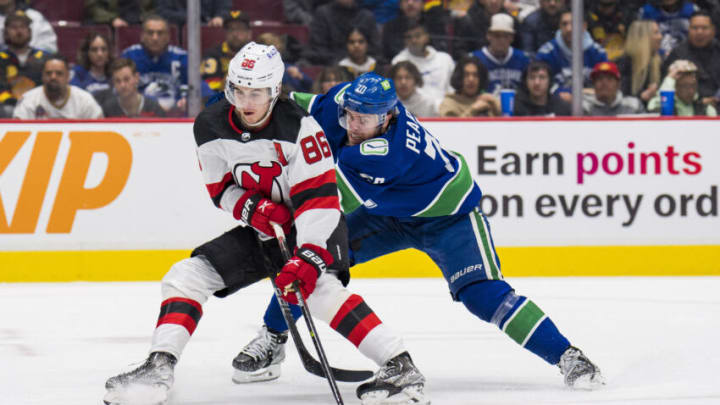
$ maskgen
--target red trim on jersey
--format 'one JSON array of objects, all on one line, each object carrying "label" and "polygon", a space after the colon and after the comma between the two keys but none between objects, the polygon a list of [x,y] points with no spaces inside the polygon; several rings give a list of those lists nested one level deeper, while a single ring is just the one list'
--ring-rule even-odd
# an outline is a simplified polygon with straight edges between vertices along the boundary
[{"label": "red trim on jersey", "polygon": [[276,150],[279,162],[284,166],[287,166],[288,164],[286,157],[284,155],[281,144],[277,142],[273,142],[273,144]]},{"label": "red trim on jersey", "polygon": [[174,324],[182,326],[186,328],[190,335],[192,335],[197,326],[197,324],[193,318],[190,315],[181,313],[169,313],[158,320],[156,327],[158,327],[164,324]]},{"label": "red trim on jersey", "polygon": [[325,184],[330,183],[336,183],[336,178],[335,169],[330,169],[324,173],[298,183],[291,187],[290,192],[291,197],[299,193],[310,189],[317,188]]},{"label": "red trim on jersey", "polygon": [[377,326],[382,323],[374,312],[364,318],[352,331],[346,338],[357,347],[358,347],[369,332]]},{"label": "red trim on jersey", "polygon": [[178,297],[172,297],[174,298],[169,298],[165,300],[161,303],[161,307],[173,302],[183,302],[191,305],[196,308],[199,312],[202,317],[203,312],[201,304],[200,304],[196,301],[191,299]]},{"label": "red trim on jersey", "polygon": [[214,198],[225,189],[226,184],[233,181],[232,173],[228,172],[223,176],[222,180],[216,183],[206,184],[206,186],[211,197]]},{"label": "red trim on jersey", "polygon": [[359,304],[363,302],[363,298],[356,294],[352,294],[341,306],[336,314],[330,323],[330,328],[336,329],[345,316],[358,306]]},{"label": "red trim on jersey", "polygon": [[338,196],[334,196],[330,197],[322,197],[312,198],[305,201],[301,206],[297,208],[294,214],[294,218],[297,219],[303,213],[308,210],[315,209],[335,209],[340,210],[340,205]]}]

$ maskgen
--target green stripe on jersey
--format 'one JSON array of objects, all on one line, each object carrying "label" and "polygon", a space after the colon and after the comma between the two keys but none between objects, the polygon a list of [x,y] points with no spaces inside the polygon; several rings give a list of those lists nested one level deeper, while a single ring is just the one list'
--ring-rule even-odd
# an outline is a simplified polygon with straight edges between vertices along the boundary
[{"label": "green stripe on jersey", "polygon": [[505,326],[504,331],[508,336],[519,344],[524,345],[531,333],[536,329],[538,324],[545,318],[545,314],[535,303],[528,299],[517,309],[515,313],[507,322]]},{"label": "green stripe on jersey", "polygon": [[340,200],[340,204],[342,209],[345,214],[349,214],[356,209],[362,204],[362,200],[346,179],[340,168],[336,166],[336,177]]},{"label": "green stripe on jersey", "polygon": [[310,93],[294,92],[290,92],[290,98],[298,104],[302,108],[309,113],[313,101],[316,96],[315,94]]},{"label": "green stripe on jersey", "polygon": [[472,190],[474,183],[468,166],[463,156],[454,152],[449,152],[455,156],[459,163],[459,167],[455,175],[447,181],[441,190],[427,206],[412,216],[427,217],[433,217],[450,215],[456,213],[459,208],[465,200]]},{"label": "green stripe on jersey", "polygon": [[486,258],[488,267],[486,271],[488,279],[493,280],[498,280],[503,279],[496,263],[496,257],[495,252],[491,243],[490,233],[486,227],[486,223],[483,215],[476,208],[471,214],[475,219],[477,232],[477,236],[479,236],[481,243],[482,254]]}]

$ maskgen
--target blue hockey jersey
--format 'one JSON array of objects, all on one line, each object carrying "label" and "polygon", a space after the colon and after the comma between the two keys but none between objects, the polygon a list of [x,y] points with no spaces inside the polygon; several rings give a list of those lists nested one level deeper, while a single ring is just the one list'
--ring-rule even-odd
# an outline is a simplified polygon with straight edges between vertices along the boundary
[{"label": "blue hockey jersey", "polygon": [[480,50],[473,51],[470,55],[477,57],[488,70],[488,86],[486,90],[491,93],[495,93],[502,89],[516,89],[520,88],[522,75],[529,63],[529,59],[523,51],[510,47],[508,54],[504,60],[498,60],[491,54],[487,47],[484,47]]},{"label": "blue hockey jersey", "polygon": [[690,1],[683,1],[681,6],[676,12],[668,12],[652,4],[646,4],[638,10],[638,20],[651,20],[656,21],[663,36],[660,47],[661,51],[668,53],[687,37],[689,26],[689,19],[692,14],[700,9]]},{"label": "blue hockey jersey", "polygon": [[399,101],[397,107],[399,112],[384,134],[357,145],[346,145],[346,131],[338,123],[338,106],[340,98],[350,83],[343,83],[334,87],[324,95],[315,95],[304,93],[291,93],[291,98],[311,113],[324,130],[336,162],[337,181],[343,209],[347,214],[363,204],[371,214],[398,217],[432,217],[468,213],[478,204],[482,195],[480,189],[471,176],[469,168],[462,155],[443,149],[437,141]]},{"label": "blue hockey jersey", "polygon": [[149,55],[141,44],[135,44],[124,50],[121,56],[133,60],[136,64],[140,78],[139,91],[149,97],[156,98],[162,107],[168,111],[182,96],[181,89],[187,85],[187,52],[176,46],[170,45],[164,53],[157,57]]},{"label": "blue hockey jersey", "polygon": [[[567,47],[562,38],[560,31],[558,30],[554,39],[544,44],[538,51],[536,58],[549,64],[552,70],[554,81],[553,92],[566,91],[571,91],[572,83],[572,53],[571,49]],[[592,87],[590,80],[590,72],[597,63],[608,61],[607,54],[605,50],[598,44],[594,41],[588,32],[584,32],[583,39],[584,87]]]}]

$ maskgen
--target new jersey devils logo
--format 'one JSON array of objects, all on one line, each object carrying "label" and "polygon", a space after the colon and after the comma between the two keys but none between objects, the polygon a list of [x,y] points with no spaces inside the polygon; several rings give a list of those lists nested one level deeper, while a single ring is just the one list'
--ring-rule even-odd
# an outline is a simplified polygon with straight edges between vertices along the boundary
[{"label": "new jersey devils logo", "polygon": [[239,185],[246,190],[258,190],[263,196],[268,197],[276,201],[282,201],[282,193],[277,178],[282,172],[282,167],[278,162],[272,161],[269,166],[263,166],[260,161],[250,164],[237,164],[234,169],[235,178]]}]

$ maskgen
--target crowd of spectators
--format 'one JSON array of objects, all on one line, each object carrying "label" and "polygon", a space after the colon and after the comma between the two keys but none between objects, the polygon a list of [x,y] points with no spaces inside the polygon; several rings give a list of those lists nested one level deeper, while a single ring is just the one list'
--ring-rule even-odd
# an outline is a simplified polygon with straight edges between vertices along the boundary
[{"label": "crowd of spectators", "polygon": [[[417,116],[467,117],[509,115],[522,116],[562,116],[571,114],[572,14],[567,0],[284,0],[274,3],[284,20],[259,23],[301,27],[308,36],[304,39],[281,32],[254,33],[252,28],[258,24],[251,11],[237,8],[248,2],[233,0],[200,0],[201,24],[223,34],[214,45],[204,47],[201,66],[202,94],[206,100],[222,92],[229,59],[250,40],[276,46],[286,63],[283,91],[324,92],[334,85],[370,71],[392,77],[402,102]],[[58,37],[53,28],[66,23],[50,20],[34,7],[32,0],[0,0],[0,117],[24,118],[185,117],[189,62],[176,33],[185,31],[186,0],[84,0],[84,25],[109,29],[89,32],[76,46],[77,55],[58,54]],[[583,81],[582,107],[585,115],[610,116],[660,113],[662,91],[675,91],[674,114],[715,116],[720,98],[720,0],[584,0]],[[122,27],[138,27],[139,41],[124,49],[117,49],[118,33]],[[514,91],[514,107],[503,112],[499,94]]]}]

